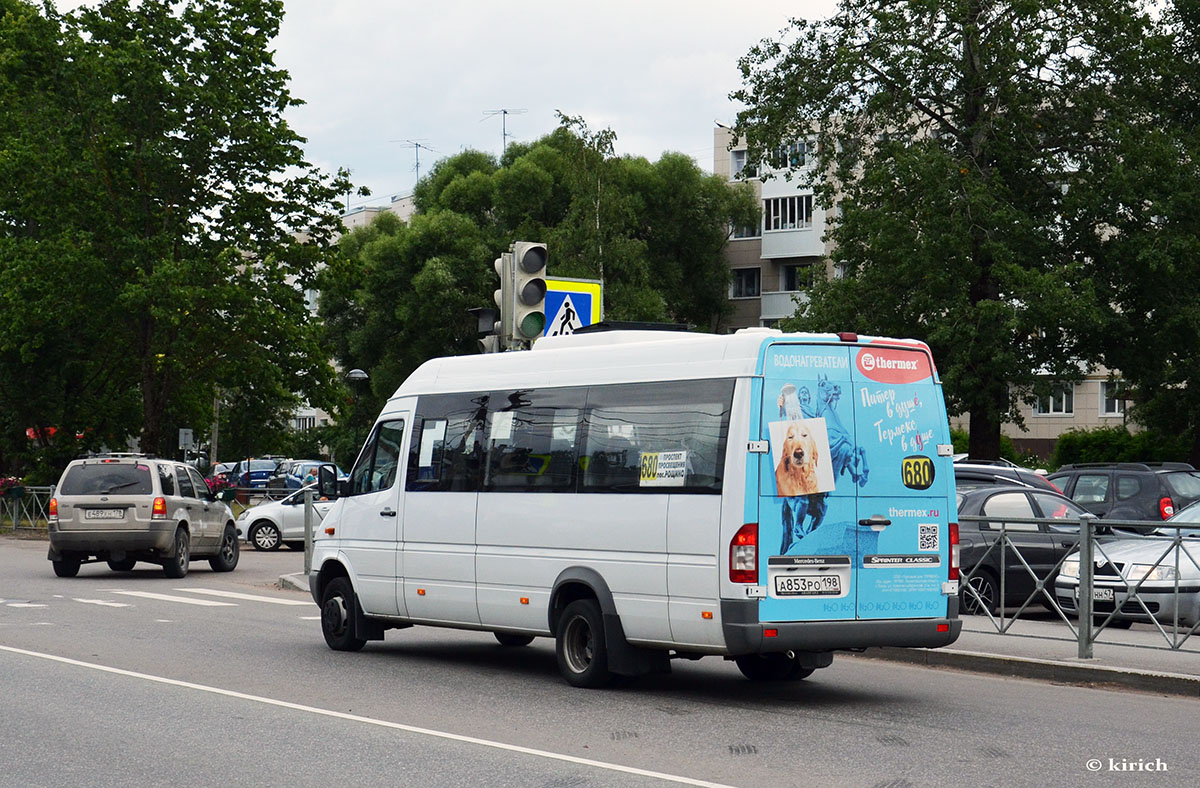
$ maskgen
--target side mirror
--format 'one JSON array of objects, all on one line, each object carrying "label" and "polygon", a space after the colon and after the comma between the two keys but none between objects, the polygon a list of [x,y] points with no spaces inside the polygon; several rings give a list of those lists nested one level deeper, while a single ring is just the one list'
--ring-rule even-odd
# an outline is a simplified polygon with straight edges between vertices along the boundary
[{"label": "side mirror", "polygon": [[338,497],[342,492],[341,487],[338,483],[336,466],[332,464],[323,464],[318,467],[316,492],[318,498],[331,500]]}]

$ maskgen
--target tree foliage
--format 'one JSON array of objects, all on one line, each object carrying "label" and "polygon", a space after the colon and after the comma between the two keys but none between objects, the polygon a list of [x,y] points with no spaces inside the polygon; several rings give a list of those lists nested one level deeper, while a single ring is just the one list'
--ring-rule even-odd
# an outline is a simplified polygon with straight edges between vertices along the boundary
[{"label": "tree foliage", "polygon": [[305,396],[318,402],[331,391],[332,373],[308,316],[303,294],[340,228],[336,198],[349,188],[343,173],[331,178],[309,165],[282,113],[299,102],[287,90],[287,74],[273,64],[270,42],[278,32],[283,3],[278,0],[112,0],[65,15],[18,0],[0,0],[0,304],[0,423],[5,429],[0,458],[26,449],[15,432],[23,426],[56,425],[59,431],[42,449],[64,454],[140,436],[142,450],[166,452],[174,448],[173,426],[208,426],[215,392],[275,412]]},{"label": "tree foliage", "polygon": [[606,319],[688,322],[706,329],[718,329],[727,312],[728,271],[722,253],[731,225],[752,222],[758,210],[749,189],[731,189],[722,178],[706,175],[686,156],[668,152],[657,162],[613,155],[613,131],[592,132],[581,118],[563,118],[560,128],[534,143],[510,145],[500,162],[486,154],[471,150],[439,161],[414,190],[417,213],[407,225],[386,214],[341,239],[342,261],[323,278],[321,308],[329,342],[342,366],[370,370],[373,401],[385,399],[413,369],[429,357],[476,352],[476,320],[466,310],[493,304],[492,294],[498,285],[492,262],[515,239],[547,242],[550,275],[605,280]]},{"label": "tree foliage", "polygon": [[843,0],[830,20],[812,23],[796,19],[781,40],[764,41],[741,60],[743,87],[732,96],[745,104],[736,129],[747,138],[752,156],[765,157],[776,146],[798,139],[815,144],[815,189],[823,202],[841,206],[829,229],[840,277],[819,284],[792,326],[918,337],[932,345],[952,413],[970,412],[971,454],[998,457],[1002,420],[1021,420],[1016,404],[1038,390],[1047,376],[1072,378],[1091,357],[1089,340],[1099,325],[1099,305],[1109,294],[1098,292],[1088,253],[1100,229],[1074,207],[1072,200],[1100,198],[1080,160],[1081,152],[1105,145],[1112,130],[1104,121],[1133,111],[1120,103],[1115,89],[1126,52],[1139,48],[1152,22],[1137,5],[1111,2],[956,0],[950,2]]}]

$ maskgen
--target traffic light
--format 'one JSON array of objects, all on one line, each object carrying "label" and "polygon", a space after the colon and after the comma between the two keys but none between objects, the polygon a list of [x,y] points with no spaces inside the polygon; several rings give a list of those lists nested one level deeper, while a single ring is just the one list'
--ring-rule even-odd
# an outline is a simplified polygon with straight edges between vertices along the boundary
[{"label": "traffic light", "polygon": [[545,301],[547,286],[545,278],[547,263],[547,246],[542,243],[518,241],[512,246],[512,296],[506,302],[512,304],[511,319],[511,334],[515,341],[530,341],[542,336],[546,322]]},{"label": "traffic light", "polygon": [[494,292],[494,299],[499,311],[499,319],[495,323],[495,333],[499,339],[500,349],[506,349],[512,337],[513,298],[512,294],[513,278],[513,256],[510,252],[506,252],[494,260],[494,266],[500,280],[501,287]]}]

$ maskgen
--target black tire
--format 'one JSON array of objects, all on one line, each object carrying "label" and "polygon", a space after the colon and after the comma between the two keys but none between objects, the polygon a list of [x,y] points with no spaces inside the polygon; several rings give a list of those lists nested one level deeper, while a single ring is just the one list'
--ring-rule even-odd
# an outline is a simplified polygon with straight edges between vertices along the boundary
[{"label": "black tire", "polygon": [[801,680],[811,675],[815,669],[803,667],[797,659],[784,653],[742,655],[735,658],[736,665],[746,678],[752,681],[790,681]]},{"label": "black tire", "polygon": [[573,686],[585,688],[597,688],[605,686],[613,679],[608,667],[607,652],[602,614],[598,603],[592,599],[581,599],[572,602],[566,606],[559,620],[556,632],[556,654],[559,670],[564,679]]},{"label": "black tire", "polygon": [[282,542],[280,531],[272,522],[263,520],[253,524],[249,533],[249,540],[256,550],[263,551],[274,551],[278,550]]},{"label": "black tire", "polygon": [[350,580],[341,576],[329,582],[322,597],[321,614],[322,631],[329,648],[339,651],[359,651],[365,646],[366,640],[353,636],[352,618],[357,603]]},{"label": "black tire", "polygon": [[81,561],[77,559],[61,558],[58,560],[52,561],[52,563],[56,576],[65,578],[76,577],[79,571],[81,565]]},{"label": "black tire", "polygon": [[508,633],[495,632],[494,635],[500,645],[506,647],[522,647],[528,645],[534,640],[533,636],[520,635]]},{"label": "black tire", "polygon": [[117,572],[126,572],[132,570],[136,563],[136,559],[128,558],[118,560],[108,560],[107,563],[110,569]]},{"label": "black tire", "polygon": [[[979,568],[968,580],[964,581],[964,586],[960,591],[960,609],[962,613],[970,615],[983,615],[987,613],[995,614],[998,610],[999,587],[995,576],[989,569]],[[967,591],[967,586],[973,588],[979,596],[979,600]]]},{"label": "black tire", "polygon": [[224,530],[217,554],[209,559],[210,566],[214,572],[229,572],[236,568],[240,555],[240,548],[235,527],[231,524],[227,524]]},{"label": "black tire", "polygon": [[179,579],[185,577],[190,565],[190,538],[186,528],[180,527],[176,530],[175,541],[175,555],[165,561],[163,567],[165,576],[174,579]]}]

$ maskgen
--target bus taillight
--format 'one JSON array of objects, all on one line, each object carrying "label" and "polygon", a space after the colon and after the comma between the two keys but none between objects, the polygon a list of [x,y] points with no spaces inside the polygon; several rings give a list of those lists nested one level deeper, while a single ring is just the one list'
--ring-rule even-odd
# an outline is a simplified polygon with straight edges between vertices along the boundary
[{"label": "bus taillight", "polygon": [[742,526],[731,540],[729,574],[731,582],[738,583],[758,583],[757,551],[758,523],[747,523]]},{"label": "bus taillight", "polygon": [[960,556],[959,527],[958,523],[949,523],[950,553],[950,560],[948,580],[958,580],[960,576]]}]

